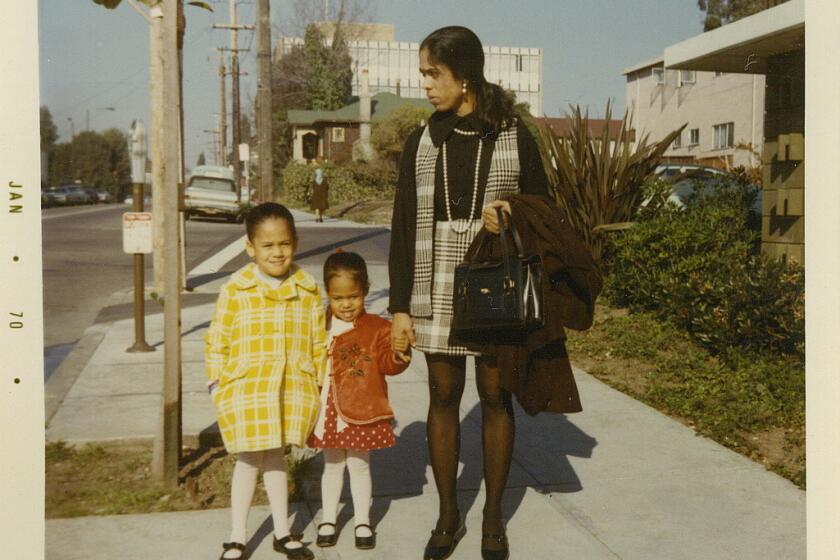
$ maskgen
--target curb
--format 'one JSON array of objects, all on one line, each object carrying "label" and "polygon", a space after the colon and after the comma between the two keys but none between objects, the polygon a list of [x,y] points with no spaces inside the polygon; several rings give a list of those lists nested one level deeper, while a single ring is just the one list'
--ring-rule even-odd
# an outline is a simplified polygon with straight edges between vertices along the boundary
[{"label": "curb", "polygon": [[82,337],[69,354],[54,371],[45,384],[44,391],[45,417],[45,427],[48,425],[62,403],[65,397],[72,387],[109,330],[112,322],[95,323],[86,329]]}]

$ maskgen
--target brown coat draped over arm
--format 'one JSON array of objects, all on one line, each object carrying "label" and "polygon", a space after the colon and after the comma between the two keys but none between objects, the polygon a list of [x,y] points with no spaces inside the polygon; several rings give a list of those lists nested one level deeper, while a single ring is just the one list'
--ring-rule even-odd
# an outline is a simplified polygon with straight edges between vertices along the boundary
[{"label": "brown coat draped over arm", "polygon": [[[491,345],[462,342],[486,355],[494,356],[502,375],[502,386],[513,393],[524,410],[531,415],[544,411],[562,413],[579,412],[582,408],[565,346],[565,327],[583,331],[592,325],[595,301],[602,288],[602,278],[590,252],[570,225],[563,212],[552,200],[544,196],[518,194],[505,197],[511,204],[511,225],[519,232],[525,255],[539,254],[543,263],[543,304],[545,325],[525,335],[517,344]],[[476,261],[497,260],[501,258],[499,237],[483,229],[476,237],[467,254],[467,259]]]}]

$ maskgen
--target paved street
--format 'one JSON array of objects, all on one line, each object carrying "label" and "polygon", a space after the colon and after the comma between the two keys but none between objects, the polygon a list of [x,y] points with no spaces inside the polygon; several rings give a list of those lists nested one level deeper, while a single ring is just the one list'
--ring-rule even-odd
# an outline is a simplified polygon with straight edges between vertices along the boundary
[{"label": "paved street", "polygon": [[[42,211],[45,362],[45,377],[51,374],[81,337],[87,327],[92,324],[112,293],[133,287],[133,258],[122,251],[121,215],[131,207],[123,204],[110,204],[101,206],[82,206],[51,208]],[[191,220],[186,225],[187,270],[243,234],[243,225],[207,220]],[[152,259],[150,255],[145,260],[147,285],[152,279]]]}]

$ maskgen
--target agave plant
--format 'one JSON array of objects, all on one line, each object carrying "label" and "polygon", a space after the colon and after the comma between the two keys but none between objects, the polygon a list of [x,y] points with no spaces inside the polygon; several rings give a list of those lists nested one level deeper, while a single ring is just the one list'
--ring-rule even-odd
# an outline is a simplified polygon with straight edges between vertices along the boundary
[{"label": "agave plant", "polygon": [[686,125],[670,133],[659,142],[649,144],[647,134],[636,143],[632,137],[633,133],[628,127],[628,111],[624,115],[616,140],[611,144],[609,128],[612,113],[610,103],[607,103],[603,130],[596,136],[590,130],[588,112],[582,115],[579,105],[571,107],[572,125],[567,133],[561,137],[544,122],[539,128],[539,140],[549,183],[553,185],[556,202],[565,212],[571,224],[589,247],[596,261],[601,264],[609,231],[626,228],[644,199],[643,184],[653,173],[664,152]]}]

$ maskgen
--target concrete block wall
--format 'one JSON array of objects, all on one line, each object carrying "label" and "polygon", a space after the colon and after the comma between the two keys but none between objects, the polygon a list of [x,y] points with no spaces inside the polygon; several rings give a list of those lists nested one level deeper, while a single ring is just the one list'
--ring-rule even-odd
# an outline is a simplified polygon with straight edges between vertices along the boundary
[{"label": "concrete block wall", "polygon": [[804,49],[772,57],[768,61],[768,73],[766,77],[764,143],[762,159],[763,185],[762,231],[761,235],[763,252],[771,256],[804,263],[804,201],[805,173],[804,140],[805,76]]}]

